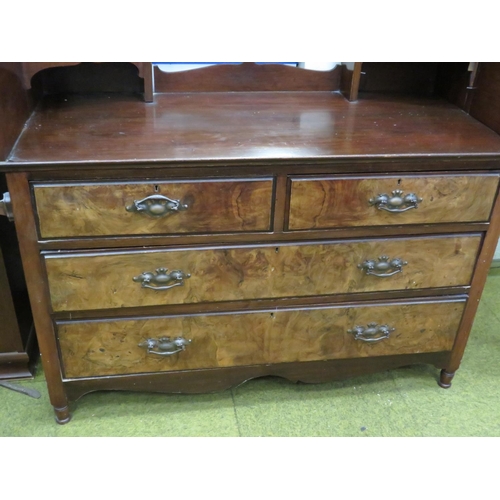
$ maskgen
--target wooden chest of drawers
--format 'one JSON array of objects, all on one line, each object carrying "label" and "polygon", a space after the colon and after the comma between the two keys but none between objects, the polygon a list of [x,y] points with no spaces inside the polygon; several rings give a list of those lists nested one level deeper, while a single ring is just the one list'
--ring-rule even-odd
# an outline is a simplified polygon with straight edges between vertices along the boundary
[{"label": "wooden chest of drawers", "polygon": [[[372,100],[356,103],[356,112],[339,93],[214,94],[209,102],[205,94],[158,95],[150,106],[132,98],[110,99],[76,96],[44,104],[32,117],[5,165],[50,393],[58,423],[69,421],[68,403],[96,389],[194,393],[221,390],[255,377],[276,374],[294,381],[319,382],[415,363],[431,363],[441,370],[440,386],[447,387],[459,366],[500,229],[500,203],[497,196],[500,174],[500,137],[451,105],[422,100]],[[385,135],[366,118],[375,115],[385,126]],[[405,129],[403,134],[394,134],[387,124]]]}]

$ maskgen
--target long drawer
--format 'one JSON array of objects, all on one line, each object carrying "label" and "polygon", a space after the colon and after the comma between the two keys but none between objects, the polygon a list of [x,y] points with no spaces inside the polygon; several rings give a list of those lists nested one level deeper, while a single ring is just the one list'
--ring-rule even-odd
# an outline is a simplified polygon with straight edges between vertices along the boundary
[{"label": "long drawer", "polygon": [[256,179],[221,179],[156,182],[48,184],[34,184],[33,188],[41,238],[56,238],[125,235],[172,234],[263,231],[270,231],[273,184],[272,178]]},{"label": "long drawer", "polygon": [[288,230],[322,229],[342,227],[465,222],[480,222],[489,220],[493,202],[497,191],[499,177],[497,173],[480,175],[443,175],[360,177],[322,177],[292,178]]},{"label": "long drawer", "polygon": [[467,286],[470,281],[481,239],[478,234],[472,235],[382,239],[265,246],[239,246],[219,248],[171,249],[106,253],[65,254],[57,253],[46,255],[45,259],[53,310],[58,311],[92,310],[155,305],[231,301],[268,298],[295,297],[349,293],[459,286]]},{"label": "long drawer", "polygon": [[376,305],[356,305],[349,307],[329,307],[294,310],[265,311],[225,314],[181,316],[124,320],[61,323],[57,325],[58,337],[65,378],[73,378],[249,365],[367,357],[451,350],[465,304],[465,298],[449,301],[437,301]]}]

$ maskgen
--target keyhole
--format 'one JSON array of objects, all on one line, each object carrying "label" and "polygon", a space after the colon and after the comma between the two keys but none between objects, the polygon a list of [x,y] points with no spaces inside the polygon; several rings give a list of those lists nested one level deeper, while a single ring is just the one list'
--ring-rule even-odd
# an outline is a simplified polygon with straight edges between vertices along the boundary
[{"label": "keyhole", "polygon": [[279,247],[276,247],[275,249],[275,253],[278,253],[279,251]]},{"label": "keyhole", "polygon": [[400,185],[401,183],[401,179],[398,179],[398,180],[397,184]]},{"label": "keyhole", "polygon": [[159,191],[159,185],[154,185],[154,192],[158,193]]}]

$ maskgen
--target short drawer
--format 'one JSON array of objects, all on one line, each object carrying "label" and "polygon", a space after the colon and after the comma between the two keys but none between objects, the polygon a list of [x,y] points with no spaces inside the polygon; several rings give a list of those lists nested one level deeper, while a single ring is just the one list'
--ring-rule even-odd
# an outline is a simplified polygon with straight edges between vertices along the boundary
[{"label": "short drawer", "polygon": [[91,377],[149,372],[157,372],[276,363],[299,362],[334,359],[356,358],[451,350],[464,308],[465,298],[453,301],[437,301],[374,305],[356,305],[349,307],[329,307],[294,310],[263,311],[227,314],[199,315],[107,321],[60,323],[57,327],[65,378]]},{"label": "short drawer", "polygon": [[291,191],[288,230],[325,229],[342,227],[463,222],[481,222],[489,220],[498,185],[499,174],[482,174],[480,175],[451,175],[360,177],[336,178],[330,177],[312,178],[292,178],[291,183]]},{"label": "short drawer", "polygon": [[461,286],[469,286],[481,239],[481,235],[472,235],[377,239],[361,241],[334,241],[319,243],[180,249],[168,249],[106,253],[63,254],[57,253],[46,255],[45,260],[52,303],[54,311],[69,311],[208,302],[214,302],[351,293]]},{"label": "short drawer", "polygon": [[273,184],[273,178],[259,179],[220,179],[159,182],[47,184],[34,184],[33,189],[38,217],[40,236],[44,238],[92,237],[104,236],[164,234],[270,231]]}]

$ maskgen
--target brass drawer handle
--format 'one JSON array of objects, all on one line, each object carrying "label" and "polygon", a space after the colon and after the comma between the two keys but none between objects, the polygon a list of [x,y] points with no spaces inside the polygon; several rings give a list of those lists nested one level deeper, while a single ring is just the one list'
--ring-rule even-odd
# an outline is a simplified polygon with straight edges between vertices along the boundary
[{"label": "brass drawer handle", "polygon": [[353,334],[355,339],[360,341],[373,343],[381,341],[385,339],[389,338],[391,332],[395,331],[395,328],[391,327],[387,325],[380,325],[380,326],[376,323],[369,323],[366,327],[360,326],[356,326],[352,329],[348,330],[348,333]]},{"label": "brass drawer handle", "polygon": [[133,282],[141,282],[143,288],[147,288],[160,291],[163,290],[167,290],[177,286],[184,286],[184,279],[190,278],[191,275],[179,270],[174,270],[169,273],[167,268],[160,268],[156,270],[156,274],[152,272],[144,272],[140,275],[133,278]]},{"label": "brass drawer handle", "polygon": [[134,200],[132,205],[126,207],[127,212],[143,212],[152,217],[160,217],[188,209],[188,205],[183,204],[178,200],[174,200],[162,195],[152,195],[140,200]]},{"label": "brass drawer handle", "polygon": [[422,202],[423,200],[413,193],[408,193],[405,197],[403,191],[399,190],[392,191],[392,196],[385,194],[381,194],[369,200],[370,205],[375,205],[379,210],[383,210],[394,213],[400,213],[414,208],[414,209],[418,208],[418,203]]},{"label": "brass drawer handle", "polygon": [[367,260],[357,266],[361,269],[368,275],[371,275],[379,277],[389,277],[394,275],[402,271],[402,267],[409,263],[399,258],[390,259],[390,258],[386,256],[382,256],[378,258],[378,263],[374,260]]},{"label": "brass drawer handle", "polygon": [[138,344],[138,347],[146,348],[148,354],[153,354],[161,356],[169,356],[185,350],[187,346],[191,343],[191,340],[180,337],[173,338],[169,337],[161,337],[157,339],[153,338],[149,338]]}]

